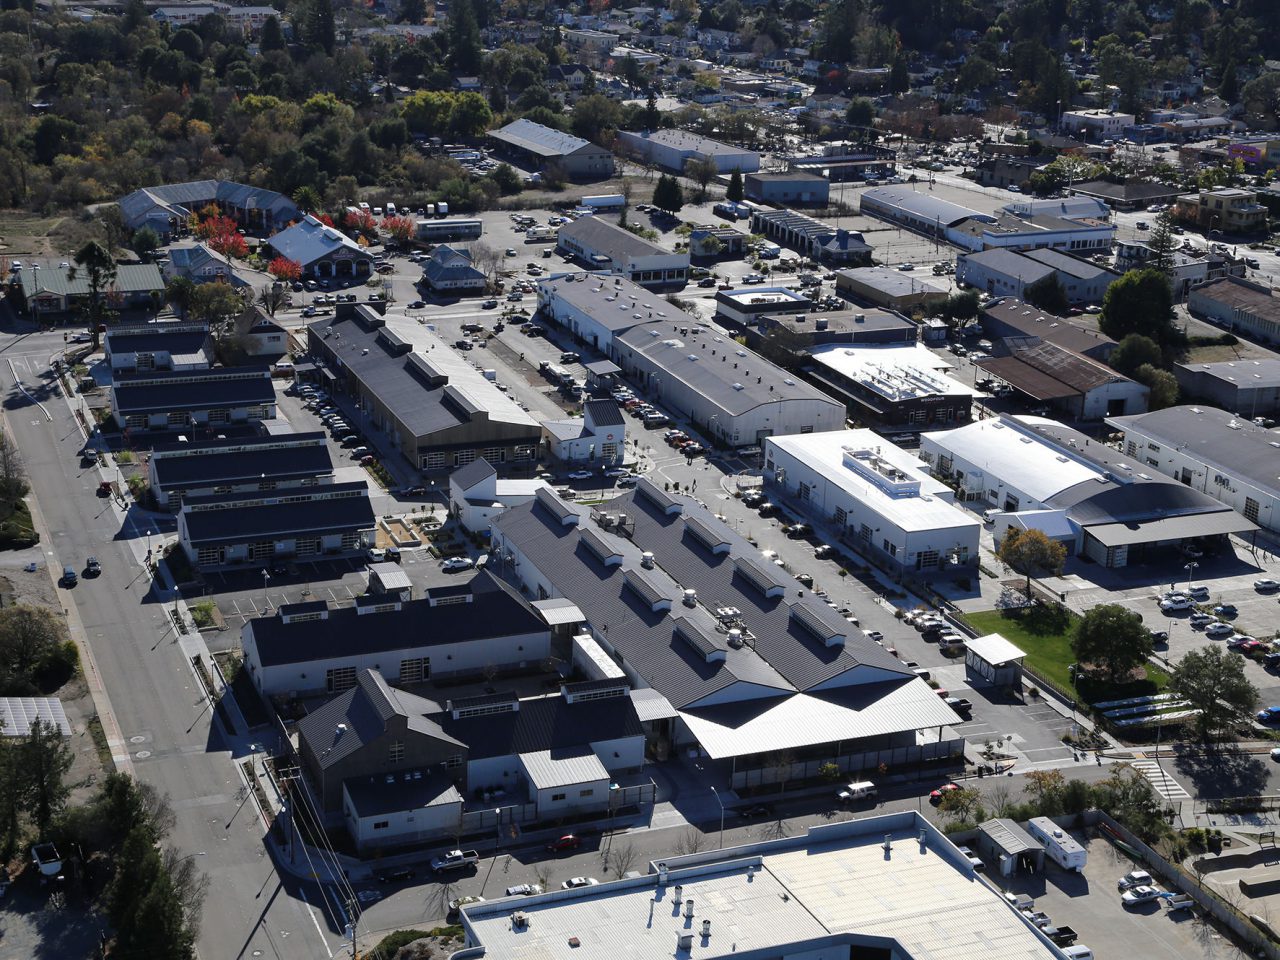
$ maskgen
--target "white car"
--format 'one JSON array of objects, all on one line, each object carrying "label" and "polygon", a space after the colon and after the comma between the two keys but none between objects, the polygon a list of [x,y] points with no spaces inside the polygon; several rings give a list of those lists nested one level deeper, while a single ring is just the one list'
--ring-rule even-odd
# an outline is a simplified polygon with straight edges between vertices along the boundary
[{"label": "white car", "polygon": [[592,475],[590,471],[584,470],[576,470],[566,474],[566,478],[570,480],[586,480],[591,479]]},{"label": "white car", "polygon": [[1150,886],[1154,884],[1153,878],[1147,871],[1141,870],[1133,870],[1119,880],[1117,886],[1118,890],[1122,891],[1139,886]]},{"label": "white car", "polygon": [[1230,636],[1234,631],[1231,625],[1223,622],[1215,622],[1205,627],[1205,635],[1212,637],[1223,637]]},{"label": "white car", "polygon": [[1165,612],[1187,610],[1193,606],[1193,602],[1191,598],[1183,596],[1179,596],[1160,601],[1160,609]]},{"label": "white car", "polygon": [[1122,893],[1122,904],[1126,907],[1136,906],[1156,900],[1159,896],[1159,892],[1156,888],[1146,885],[1138,885]]},{"label": "white car", "polygon": [[598,885],[598,880],[594,878],[578,876],[565,881],[561,884],[561,888],[565,890]]},{"label": "white car", "polygon": [[386,558],[386,552],[384,549],[375,547],[367,549],[367,557],[370,562],[383,562]]},{"label": "white car", "polygon": [[542,893],[542,887],[538,884],[525,883],[507,887],[504,894],[509,897],[518,896],[533,896]]},{"label": "white car", "polygon": [[1255,590],[1262,592],[1267,592],[1280,590],[1280,583],[1273,579],[1263,578],[1254,581],[1253,586]]},{"label": "white car", "polygon": [[615,478],[622,478],[631,476],[631,472],[624,468],[617,467],[604,470],[604,477]]},{"label": "white car", "polygon": [[452,572],[470,569],[476,565],[473,560],[467,557],[454,557],[445,560],[441,565],[441,569],[446,572]]},{"label": "white car", "polygon": [[1280,761],[1280,747],[1273,748],[1270,752],[1270,756],[1272,760]]}]

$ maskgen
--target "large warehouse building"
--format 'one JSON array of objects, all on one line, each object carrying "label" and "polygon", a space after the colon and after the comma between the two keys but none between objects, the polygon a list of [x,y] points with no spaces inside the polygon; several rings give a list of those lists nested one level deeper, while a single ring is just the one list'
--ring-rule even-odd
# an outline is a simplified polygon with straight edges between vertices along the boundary
[{"label": "large warehouse building", "polygon": [[835,344],[813,348],[807,374],[816,382],[846,403],[851,416],[865,423],[906,430],[917,430],[931,426],[969,422],[974,390],[949,375],[947,364],[921,343],[908,342],[896,344],[849,345]]},{"label": "large warehouse building", "polygon": [[384,430],[410,463],[424,471],[447,471],[483,457],[500,470],[506,465],[532,466],[541,445],[541,426],[442,340],[415,324],[399,324],[397,334],[373,308],[363,304],[308,327],[309,352],[320,359],[319,379],[332,390],[350,394],[374,427]]},{"label": "large warehouse building", "polygon": [[1216,548],[1225,535],[1255,530],[1255,525],[1196,489],[1157,475],[1145,460],[1119,452],[1057,422],[1043,418],[999,416],[948,431],[922,434],[920,454],[938,477],[956,482],[959,499],[1002,511],[994,520],[997,543],[1009,528],[1037,529],[1067,545],[1069,551],[1106,567],[1116,568],[1148,562],[1163,563],[1182,546],[1193,544],[1207,552]]},{"label": "large warehouse building", "polygon": [[684,130],[664,129],[650,132],[618,131],[618,150],[677,174],[683,173],[689,160],[714,161],[718,174],[753,173],[759,169],[760,157],[757,152],[734,146]]},{"label": "large warehouse building", "polygon": [[497,145],[499,151],[515,156],[525,164],[539,170],[557,167],[567,178],[584,181],[604,179],[614,174],[614,158],[610,151],[586,140],[523,118],[514,121],[499,129],[490,131],[489,136]]},{"label": "large warehouse building", "polygon": [[659,406],[686,418],[719,442],[732,447],[754,446],[768,436],[836,429],[843,425],[845,411],[843,404],[692,317],[669,306],[665,315],[635,326],[615,339],[615,359],[625,374],[652,394]]},{"label": "large warehouse building", "polygon": [[683,287],[687,282],[690,265],[689,252],[673,252],[598,216],[584,216],[560,228],[557,242],[560,252],[576,257],[593,270],[606,271],[641,285],[653,287]]},{"label": "large warehouse building", "polygon": [[765,445],[765,478],[824,529],[833,531],[836,539],[898,573],[919,576],[954,573],[978,563],[981,524],[977,518],[954,505],[955,493],[940,480],[930,475],[925,463],[888,442],[870,430],[862,429],[769,438]]}]

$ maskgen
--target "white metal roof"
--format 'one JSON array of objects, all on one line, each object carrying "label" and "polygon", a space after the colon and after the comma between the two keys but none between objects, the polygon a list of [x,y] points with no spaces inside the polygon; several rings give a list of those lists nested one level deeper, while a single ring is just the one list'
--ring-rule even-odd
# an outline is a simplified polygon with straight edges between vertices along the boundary
[{"label": "white metal roof", "polygon": [[43,698],[11,697],[0,699],[0,735],[14,737],[25,737],[29,735],[33,724],[38,721],[45,725],[55,725],[63,735],[68,737],[73,734],[61,703],[57,698]]},{"label": "white metal roof", "polygon": [[927,396],[973,396],[974,389],[949,376],[950,366],[921,343],[906,344],[870,344],[864,345],[832,344],[812,349],[811,356],[814,361],[890,399],[899,400]]},{"label": "white metal roof", "polygon": [[549,598],[549,599],[533,601],[531,605],[543,618],[549,626],[554,626],[585,622],[586,618],[576,605],[564,598]]},{"label": "white metal roof", "polygon": [[584,783],[591,783],[609,779],[609,773],[594,753],[587,748],[571,755],[558,754],[554,756],[550,750],[537,751],[521,754],[521,763],[534,788],[539,790],[571,786]]},{"label": "white metal roof", "polygon": [[[882,938],[894,944],[893,955],[931,960],[1046,960],[1061,956],[1042,933],[979,877],[947,839],[913,811],[812,828],[804,835],[668,860],[669,873],[664,884],[656,874],[532,897],[470,905],[462,909],[470,941],[484,946],[487,955],[522,960],[545,960],[572,955],[577,960],[656,960],[682,956],[751,958],[846,953],[851,939]],[[680,950],[678,937],[692,934],[692,950]],[[680,901],[692,901],[693,918],[686,918]],[[527,923],[512,923],[513,910],[525,916]],[[708,938],[701,936],[705,920],[711,924]]]},{"label": "white metal roof", "polygon": [[1026,653],[997,632],[980,637],[971,639],[967,643],[967,649],[988,663],[996,666],[1024,658]]},{"label": "white metal roof", "polygon": [[1079,483],[1101,477],[1103,472],[1095,467],[1068,456],[1046,442],[1034,432],[1007,418],[976,421],[952,430],[926,433],[921,442],[935,445],[1010,486],[1043,503],[1055,495]]},{"label": "white metal roof", "polygon": [[[953,492],[943,483],[929,474],[924,463],[867,428],[768,438],[765,443],[793,457],[853,498],[866,504],[879,515],[907,531],[977,527],[978,519],[953,504]],[[875,451],[879,459],[919,482],[919,496],[894,496],[846,465],[844,458],[846,449]]]},{"label": "white metal roof", "polygon": [[959,718],[923,679],[913,678],[890,692],[878,690],[876,699],[854,707],[842,705],[829,696],[798,694],[782,699],[775,705],[743,721],[738,711],[682,711],[681,716],[707,755],[717,759],[811,746],[819,730],[823,742],[870,737],[956,724]]},{"label": "white metal roof", "polygon": [[671,719],[679,716],[679,712],[671,705],[669,701],[656,690],[649,688],[632,689],[630,695],[638,717],[642,723],[660,719]]}]

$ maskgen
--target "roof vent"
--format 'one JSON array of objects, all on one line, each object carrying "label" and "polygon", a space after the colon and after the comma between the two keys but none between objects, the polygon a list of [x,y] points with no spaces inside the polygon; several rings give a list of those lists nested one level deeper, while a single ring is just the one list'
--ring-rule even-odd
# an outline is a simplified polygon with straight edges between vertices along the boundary
[{"label": "roof vent", "polygon": [[733,628],[728,631],[728,642],[730,646],[736,649],[741,648],[744,644],[743,634],[741,629]]},{"label": "roof vent", "polygon": [[652,569],[655,565],[654,553],[647,551],[641,555],[641,566],[646,569]]},{"label": "roof vent", "polygon": [[693,935],[690,933],[683,933],[677,932],[677,944],[678,950],[687,951],[691,951],[693,944]]},{"label": "roof vent", "polygon": [[693,589],[687,589],[683,591],[683,602],[686,607],[695,607],[697,604],[697,592]]},{"label": "roof vent", "polygon": [[685,911],[684,916],[688,919],[694,919],[694,900],[690,898],[684,901]]}]

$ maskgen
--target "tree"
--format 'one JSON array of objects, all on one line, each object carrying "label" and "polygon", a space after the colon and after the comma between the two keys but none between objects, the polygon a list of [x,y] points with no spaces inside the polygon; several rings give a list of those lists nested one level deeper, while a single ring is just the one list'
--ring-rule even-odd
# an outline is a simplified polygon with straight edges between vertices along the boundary
[{"label": "tree", "polygon": [[1173,231],[1172,217],[1169,210],[1164,210],[1157,215],[1154,227],[1148,240],[1148,246],[1153,254],[1148,266],[1171,278],[1174,262],[1173,255],[1178,246]]},{"label": "tree", "polygon": [[315,187],[308,185],[301,185],[293,192],[292,199],[303,213],[309,213],[319,210],[323,205],[323,199]]},{"label": "tree", "polygon": [[302,265],[296,261],[283,256],[277,256],[268,263],[267,272],[281,281],[293,283],[302,277]]},{"label": "tree", "polygon": [[594,94],[580,98],[573,108],[571,124],[573,132],[583,138],[602,145],[608,145],[621,122],[621,109],[616,101],[599,94]]},{"label": "tree", "polygon": [[1099,318],[1100,330],[1113,339],[1120,340],[1132,333],[1141,334],[1164,346],[1177,342],[1180,338],[1180,333],[1174,324],[1172,292],[1168,278],[1160,271],[1150,268],[1129,271],[1107,288]]},{"label": "tree", "polygon": [[1010,526],[996,555],[1013,570],[1026,575],[1026,596],[1029,603],[1031,599],[1031,576],[1041,573],[1060,573],[1067,553],[1063,544],[1047,537],[1042,531],[1034,529],[1021,530]]},{"label": "tree", "polygon": [[26,807],[40,834],[45,834],[54,817],[63,807],[70,793],[70,786],[63,781],[74,760],[74,755],[57,725],[37,719],[32,725],[28,736],[17,744],[15,751],[15,771],[19,776]]},{"label": "tree", "polygon": [[416,229],[416,222],[412,217],[406,216],[384,217],[380,229],[397,241],[403,244],[414,237]]},{"label": "tree", "polygon": [[892,62],[888,84],[890,91],[894,93],[904,93],[910,89],[910,81],[907,62],[901,50]]},{"label": "tree", "polygon": [[653,200],[655,206],[669,213],[674,214],[680,210],[684,204],[683,190],[678,180],[674,176],[661,175],[654,189]]},{"label": "tree", "polygon": [[1134,669],[1140,666],[1154,650],[1154,639],[1150,631],[1144,626],[1140,615],[1117,604],[1104,604],[1088,609],[1079,623],[1072,639],[1072,650],[1079,661],[1098,668],[1105,679],[1112,682],[1121,682],[1127,679]]},{"label": "tree", "polygon": [[1248,723],[1258,702],[1258,689],[1244,676],[1244,659],[1217,646],[1203,646],[1184,655],[1175,668],[1169,682],[1167,691],[1187,701],[1191,708],[1200,711],[1193,720],[1201,741],[1207,742],[1217,733],[1226,734],[1239,725]]},{"label": "tree", "polygon": [[661,121],[661,115],[658,109],[654,90],[651,87],[648,93],[645,107],[642,116],[642,124],[644,130],[651,131],[655,131],[659,128]]},{"label": "tree", "polygon": [[1039,815],[1050,816],[1061,813],[1062,799],[1066,784],[1066,778],[1060,770],[1031,770],[1025,775],[1024,790],[1036,806]]},{"label": "tree", "polygon": [[519,193],[523,187],[521,176],[509,163],[499,163],[488,175],[498,186],[503,195]]},{"label": "tree", "polygon": [[1112,368],[1130,377],[1143,365],[1157,366],[1163,363],[1163,352],[1158,344],[1149,337],[1135,333],[1124,337],[1112,353],[1109,362]]},{"label": "tree", "polygon": [[153,228],[147,226],[135,231],[131,242],[134,252],[144,259],[148,258],[160,245],[161,241],[159,236]]},{"label": "tree", "polygon": [[969,821],[980,807],[982,796],[980,792],[974,788],[962,788],[945,792],[938,806],[939,812],[951,819],[961,822]]},{"label": "tree", "polygon": [[742,202],[745,196],[743,179],[740,171],[734,170],[731,175],[729,183],[726,192],[726,199],[733,202]]},{"label": "tree", "polygon": [[212,282],[198,285],[192,293],[189,308],[190,315],[196,320],[213,324],[222,322],[239,313],[243,306],[243,300],[229,284],[222,282]]},{"label": "tree", "polygon": [[275,16],[270,16],[264,21],[259,40],[259,48],[262,53],[285,50],[285,42],[279,19]]},{"label": "tree", "polygon": [[696,157],[688,160],[685,165],[685,174],[697,183],[699,187],[697,202],[701,202],[706,199],[709,183],[718,175],[718,168],[714,157],[709,156],[705,158]]},{"label": "tree", "polygon": [[978,292],[974,290],[966,290],[957,292],[949,297],[942,309],[944,319],[955,321],[954,325],[956,329],[962,329],[970,321],[977,317],[980,303]]},{"label": "tree", "polygon": [[27,494],[29,487],[25,467],[19,447],[8,433],[0,433],[0,501],[13,504]]},{"label": "tree", "polygon": [[1027,303],[1056,316],[1063,316],[1070,310],[1067,294],[1056,272],[1052,272],[1024,288],[1023,297]]},{"label": "tree", "polygon": [[29,696],[43,692],[47,684],[40,682],[43,678],[55,672],[66,674],[68,665],[74,665],[75,648],[69,647],[65,625],[49,609],[23,604],[14,604],[0,610],[0,696]]},{"label": "tree", "polygon": [[1107,779],[1096,785],[1093,794],[1096,806],[1123,823],[1141,839],[1150,844],[1169,831],[1163,815],[1163,808],[1149,781],[1128,764],[1119,764]]},{"label": "tree", "polygon": [[864,98],[855,98],[851,102],[846,112],[846,120],[853,126],[868,128],[873,126],[875,114],[875,106],[871,101]]},{"label": "tree", "polygon": [[619,844],[611,844],[609,856],[609,864],[613,869],[616,876],[621,878],[632,868],[636,855],[635,849],[630,842]]},{"label": "tree", "polygon": [[299,21],[295,21],[295,26],[303,42],[309,46],[317,48],[332,57],[336,44],[336,30],[332,0],[305,0],[298,9]]},{"label": "tree", "polygon": [[1166,408],[1177,404],[1179,393],[1179,384],[1174,374],[1148,363],[1140,366],[1134,373],[1134,379],[1148,387],[1150,391],[1148,398],[1148,408],[1153,411]]},{"label": "tree", "polygon": [[288,299],[288,291],[280,284],[262,286],[255,301],[264,308],[269,316],[274,317],[277,310],[283,307]]},{"label": "tree", "polygon": [[476,11],[471,0],[456,0],[449,6],[448,29],[448,66],[452,71],[466,75],[473,75],[479,72],[482,62],[482,53],[479,28]]},{"label": "tree", "polygon": [[185,317],[193,298],[196,285],[187,277],[179,276],[170,280],[166,286],[165,293],[166,300],[176,308],[181,316]]},{"label": "tree", "polygon": [[109,251],[96,241],[89,241],[80,248],[73,258],[73,264],[67,271],[68,280],[74,281],[82,270],[86,274],[89,290],[87,311],[92,339],[92,350],[97,351],[99,344],[99,326],[103,323],[105,315],[105,294],[114,283],[117,275],[116,265]]}]

